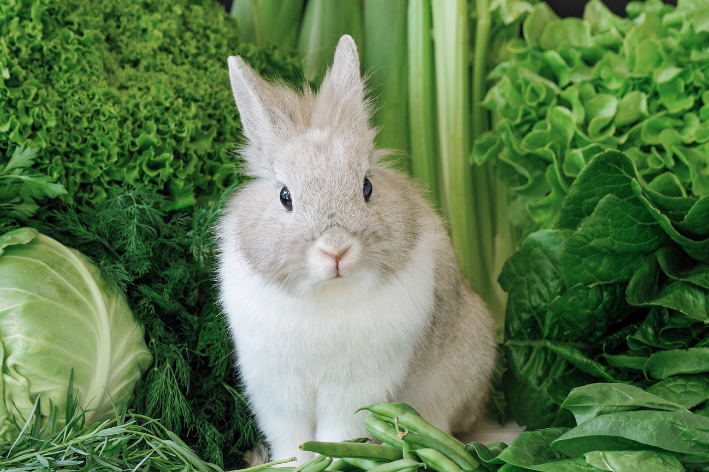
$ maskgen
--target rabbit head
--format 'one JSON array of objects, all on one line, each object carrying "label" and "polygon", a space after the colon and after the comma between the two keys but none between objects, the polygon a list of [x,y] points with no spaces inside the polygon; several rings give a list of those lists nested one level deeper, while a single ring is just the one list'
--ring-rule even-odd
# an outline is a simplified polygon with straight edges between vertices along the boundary
[{"label": "rabbit head", "polygon": [[228,57],[229,73],[234,97],[240,113],[243,131],[247,139],[240,152],[245,164],[246,173],[254,178],[240,189],[230,203],[221,224],[220,237],[228,243],[222,245],[222,257],[225,261],[232,249],[241,264],[247,263],[250,270],[266,281],[293,295],[349,290],[359,286],[383,283],[408,263],[418,232],[418,210],[408,209],[409,204],[418,201],[418,192],[407,177],[377,165],[377,161],[386,152],[376,149],[374,142],[376,131],[370,125],[372,106],[365,93],[356,46],[351,37],[343,35],[337,46],[333,63],[316,95],[306,87],[302,94],[280,84],[270,84],[262,79],[239,57]]}]

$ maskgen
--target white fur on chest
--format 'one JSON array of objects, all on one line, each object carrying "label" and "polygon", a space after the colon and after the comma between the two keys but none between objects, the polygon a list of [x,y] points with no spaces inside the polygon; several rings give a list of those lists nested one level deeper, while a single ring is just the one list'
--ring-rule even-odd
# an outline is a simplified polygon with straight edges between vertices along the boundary
[{"label": "white fur on chest", "polygon": [[301,299],[294,298],[265,283],[234,258],[223,254],[220,269],[222,288],[221,297],[237,347],[240,368],[249,392],[249,382],[279,388],[278,382],[299,384],[298,388],[314,388],[329,383],[348,385],[367,382],[391,396],[402,383],[408,370],[410,361],[431,320],[434,301],[434,260],[433,243],[419,242],[409,267],[386,282],[359,283],[356,290],[343,296],[313,297]]}]

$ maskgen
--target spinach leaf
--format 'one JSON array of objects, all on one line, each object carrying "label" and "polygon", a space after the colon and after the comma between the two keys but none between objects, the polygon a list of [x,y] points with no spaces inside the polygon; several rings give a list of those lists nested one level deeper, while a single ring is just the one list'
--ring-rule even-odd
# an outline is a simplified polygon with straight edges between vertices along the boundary
[{"label": "spinach leaf", "polygon": [[581,424],[592,418],[611,413],[644,409],[651,409],[671,411],[687,411],[685,407],[662,398],[631,385],[611,383],[607,384],[593,384],[573,389],[562,405],[562,408],[568,409],[574,414],[577,424]]},{"label": "spinach leaf", "polygon": [[696,347],[685,350],[681,349],[661,351],[652,354],[646,363],[644,369],[646,375],[650,378],[662,380],[677,374],[692,374],[709,372],[709,347]]},{"label": "spinach leaf", "polygon": [[652,472],[684,472],[684,467],[676,457],[652,451],[595,451],[584,454],[587,463],[601,470],[616,472],[633,472],[637,471]]},{"label": "spinach leaf", "polygon": [[651,386],[647,390],[647,392],[670,401],[681,405],[687,408],[692,408],[704,402],[709,399],[709,379],[707,376],[693,375],[676,375],[670,377]]},{"label": "spinach leaf", "polygon": [[[695,456],[699,460],[709,463],[709,418],[687,412],[678,412],[638,410],[611,413],[591,418],[565,433],[552,443],[552,448],[572,458],[588,452],[608,450],[651,450],[655,448],[684,455]],[[682,461],[685,456],[679,456]]]}]

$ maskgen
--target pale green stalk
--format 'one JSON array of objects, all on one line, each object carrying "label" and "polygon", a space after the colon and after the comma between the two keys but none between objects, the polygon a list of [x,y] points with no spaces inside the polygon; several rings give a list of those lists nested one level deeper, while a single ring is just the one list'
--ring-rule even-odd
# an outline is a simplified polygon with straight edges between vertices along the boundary
[{"label": "pale green stalk", "polygon": [[412,174],[428,191],[429,200],[437,206],[439,205],[438,172],[435,145],[435,93],[433,43],[431,33],[432,28],[431,7],[429,0],[409,0],[407,18],[408,52],[408,78],[410,149]]},{"label": "pale green stalk", "polygon": [[[480,257],[485,262],[481,269],[486,271],[481,276],[480,294],[498,319],[503,318],[504,304],[500,304],[500,300],[495,296],[496,280],[497,274],[493,274],[495,247],[496,223],[493,216],[496,202],[495,181],[489,165],[485,167],[470,166],[473,176],[474,202],[478,227],[478,249]],[[491,19],[487,0],[476,0],[475,5],[476,11],[474,57],[472,76],[472,103],[471,144],[483,133],[489,130],[489,122],[487,112],[482,105],[486,92],[485,80],[487,75],[487,56],[491,23]]]},{"label": "pale green stalk", "polygon": [[[486,286],[481,294],[492,312],[499,328],[504,326],[504,313],[507,296],[496,281],[504,263],[514,252],[515,244],[507,213],[507,188],[496,178],[491,161],[480,167],[473,166],[475,195],[475,202],[477,209],[478,226],[480,230],[480,250],[487,269]],[[490,46],[491,17],[488,0],[476,0],[476,26],[475,35],[472,95],[473,99],[472,108],[472,142],[491,128],[488,112],[482,105],[487,92],[486,81],[488,73],[488,53]]]},{"label": "pale green stalk", "polygon": [[383,159],[389,161],[402,171],[409,171],[410,165],[407,155],[409,144],[409,129],[407,119],[408,78],[407,59],[407,0],[364,0],[364,43],[363,64],[365,69],[370,76],[368,82],[372,95],[377,101],[377,109],[373,121],[374,125],[380,128],[377,138],[377,145],[382,148],[405,152]]},{"label": "pale green stalk", "polygon": [[443,186],[442,199],[450,224],[451,236],[461,269],[472,285],[479,290],[486,282],[484,261],[480,256],[477,241],[478,230],[474,205],[470,204],[473,197],[472,178],[468,155],[470,147],[470,97],[468,55],[469,38],[467,1],[463,0],[432,1],[436,77],[436,86],[439,138],[439,153],[441,164]]},{"label": "pale green stalk", "polygon": [[272,44],[282,48],[295,48],[298,28],[300,21],[303,4],[303,0],[234,0],[231,11],[232,16],[236,17],[245,39],[255,43],[260,46],[264,46]]},{"label": "pale green stalk", "polygon": [[309,0],[306,7],[298,40],[298,49],[304,54],[303,68],[306,80],[320,82],[324,77],[326,69],[332,62],[336,46],[340,37],[345,34],[351,35],[361,52],[363,35],[362,30],[362,14],[360,0]]}]

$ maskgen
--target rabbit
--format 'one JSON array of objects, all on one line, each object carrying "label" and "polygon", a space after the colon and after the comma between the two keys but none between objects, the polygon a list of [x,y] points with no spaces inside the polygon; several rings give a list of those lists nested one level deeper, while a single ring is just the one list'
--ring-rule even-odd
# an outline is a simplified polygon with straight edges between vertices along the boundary
[{"label": "rabbit", "polygon": [[230,82],[246,140],[240,151],[249,180],[227,201],[216,228],[219,297],[235,346],[241,380],[274,459],[296,457],[300,464],[313,455],[298,448],[305,440],[338,441],[365,436],[364,411],[354,414],[356,409],[376,402],[397,401],[409,403],[429,422],[446,433],[463,432],[482,414],[489,392],[496,354],[495,327],[487,308],[460,272],[446,227],[412,178],[377,163],[388,152],[375,147],[376,130],[370,125],[373,108],[360,73],[358,53],[352,37],[345,35],[338,41],[333,63],[316,95],[306,86],[303,93],[264,81],[239,57],[228,57]]}]

